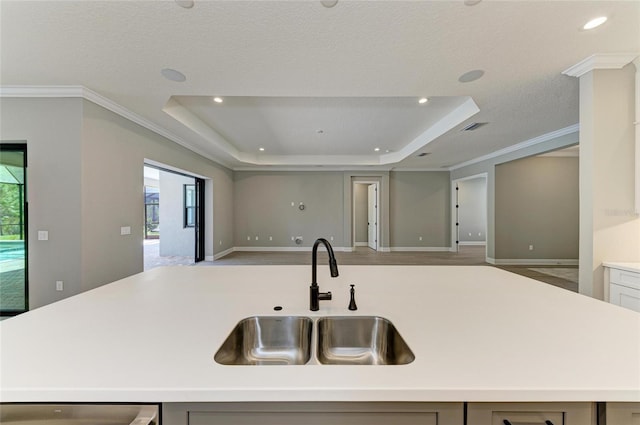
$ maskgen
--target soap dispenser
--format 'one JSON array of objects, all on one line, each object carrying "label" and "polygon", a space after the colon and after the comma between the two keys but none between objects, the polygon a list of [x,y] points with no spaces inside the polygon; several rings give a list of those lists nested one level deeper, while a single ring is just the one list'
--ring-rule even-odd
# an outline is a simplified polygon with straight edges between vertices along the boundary
[{"label": "soap dispenser", "polygon": [[357,310],[357,306],[355,300],[355,293],[354,284],[351,284],[350,295],[350,302],[348,308],[349,310],[353,311]]}]

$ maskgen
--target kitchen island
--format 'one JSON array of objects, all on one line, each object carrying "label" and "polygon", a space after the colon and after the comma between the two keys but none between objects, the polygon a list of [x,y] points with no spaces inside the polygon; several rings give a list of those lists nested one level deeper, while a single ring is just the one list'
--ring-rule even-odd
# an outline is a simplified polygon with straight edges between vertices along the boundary
[{"label": "kitchen island", "polygon": [[[341,266],[339,278],[331,279],[326,265],[318,268],[320,290],[333,292],[333,300],[320,302],[320,311],[309,312],[310,266],[160,267],[0,322],[0,398],[2,402],[150,402],[158,403],[295,402],[640,402],[640,314],[613,305],[491,267],[471,266]],[[403,365],[385,366],[308,364],[304,365],[232,366],[217,364],[213,356],[238,321],[249,316],[381,316],[392,322],[416,356],[413,362]],[[350,284],[355,284],[358,311],[348,311]]]}]

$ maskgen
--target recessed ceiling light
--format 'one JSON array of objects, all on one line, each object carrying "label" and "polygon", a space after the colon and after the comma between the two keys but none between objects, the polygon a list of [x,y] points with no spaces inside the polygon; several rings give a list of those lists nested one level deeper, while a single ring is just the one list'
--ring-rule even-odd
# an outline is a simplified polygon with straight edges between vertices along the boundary
[{"label": "recessed ceiling light", "polygon": [[319,129],[315,132],[318,134],[323,134],[324,132],[324,130],[320,129]]},{"label": "recessed ceiling light", "polygon": [[213,98],[214,102],[218,103],[222,103],[223,101],[223,99],[219,97],[215,97]]},{"label": "recessed ceiling light", "polygon": [[264,150],[265,152],[265,148],[261,147],[260,146],[259,151],[263,152]]},{"label": "recessed ceiling light", "polygon": [[473,70],[466,73],[462,75],[458,78],[458,81],[464,83],[471,82],[479,79],[483,76],[485,72],[483,70],[477,69],[478,70]]},{"label": "recessed ceiling light", "polygon": [[180,72],[174,69],[166,68],[161,70],[161,73],[166,79],[177,82],[182,82],[186,81],[186,76]]},{"label": "recessed ceiling light", "polygon": [[324,7],[329,8],[331,8],[335,6],[338,2],[338,0],[322,0],[321,3]]},{"label": "recessed ceiling light", "polygon": [[376,152],[380,151],[380,149],[381,148],[377,147],[375,148],[374,149],[375,153]]},{"label": "recessed ceiling light", "polygon": [[607,17],[606,16],[602,16],[593,19],[586,23],[583,27],[584,30],[590,30],[595,28],[603,24],[607,21]]},{"label": "recessed ceiling light", "polygon": [[181,7],[188,9],[192,8],[194,5],[194,0],[175,0],[175,3]]},{"label": "recessed ceiling light", "polygon": [[424,104],[427,103],[428,99],[425,97],[423,97],[418,100],[419,105],[420,104]]}]

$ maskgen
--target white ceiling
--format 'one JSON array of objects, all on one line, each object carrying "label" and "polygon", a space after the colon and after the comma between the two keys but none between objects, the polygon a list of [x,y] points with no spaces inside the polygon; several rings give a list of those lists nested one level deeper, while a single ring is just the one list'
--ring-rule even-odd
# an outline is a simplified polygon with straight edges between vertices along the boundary
[{"label": "white ceiling", "polygon": [[[578,123],[578,80],[560,73],[592,54],[640,52],[640,1],[485,1],[469,7],[462,1],[341,1],[333,8],[324,8],[319,1],[226,1],[196,0],[193,9],[180,8],[174,1],[1,1],[0,6],[0,83],[4,86],[85,86],[165,130],[175,140],[231,168],[240,169],[273,165],[285,167],[319,165],[360,166],[383,165],[388,168],[438,168],[452,166]],[[586,21],[601,14],[610,17],[607,23],[591,32],[580,29]],[[186,74],[186,82],[167,81],[159,71],[169,67]],[[475,82],[461,83],[457,78],[473,69],[484,69],[485,75]],[[472,132],[458,131],[473,121],[490,123]],[[422,95],[431,99],[422,106],[416,102]],[[213,95],[225,98],[221,105],[211,101]],[[431,153],[417,158],[419,152]]]}]

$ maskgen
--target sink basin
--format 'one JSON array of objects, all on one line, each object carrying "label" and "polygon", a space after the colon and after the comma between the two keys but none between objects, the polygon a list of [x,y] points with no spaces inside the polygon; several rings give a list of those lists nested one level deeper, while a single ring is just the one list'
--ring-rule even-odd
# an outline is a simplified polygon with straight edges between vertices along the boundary
[{"label": "sink basin", "polygon": [[286,316],[271,317],[263,316],[256,316],[241,320],[235,327],[215,355],[215,361],[224,365],[299,365],[306,364],[311,356],[312,319],[306,317]]},{"label": "sink basin", "polygon": [[324,317],[319,319],[317,323],[318,342],[317,351],[317,359],[322,364],[345,365],[399,365],[411,363],[416,357],[391,322],[381,317],[365,316],[356,317],[351,316],[343,317]]}]

